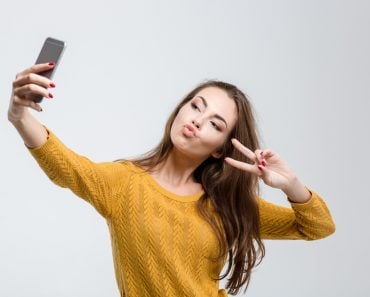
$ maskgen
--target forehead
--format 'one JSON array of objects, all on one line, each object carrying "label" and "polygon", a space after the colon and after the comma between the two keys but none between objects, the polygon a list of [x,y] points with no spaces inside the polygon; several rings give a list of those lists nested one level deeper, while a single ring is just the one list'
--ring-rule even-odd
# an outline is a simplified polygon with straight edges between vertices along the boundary
[{"label": "forehead", "polygon": [[236,105],[233,99],[229,97],[225,90],[215,87],[208,87],[199,91],[193,98],[202,102],[200,96],[206,100],[208,105],[207,109],[214,113],[218,114],[224,118],[227,122],[229,127],[233,126],[236,121],[237,115],[237,110]]}]

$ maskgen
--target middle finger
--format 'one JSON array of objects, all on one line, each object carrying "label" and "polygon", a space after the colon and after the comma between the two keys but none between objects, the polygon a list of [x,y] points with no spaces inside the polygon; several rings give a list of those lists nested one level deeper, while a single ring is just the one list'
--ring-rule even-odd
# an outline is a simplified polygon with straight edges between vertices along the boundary
[{"label": "middle finger", "polygon": [[19,97],[23,97],[28,94],[33,94],[42,95],[43,97],[52,98],[52,94],[45,88],[36,84],[28,84],[21,87],[14,89],[14,95],[18,96]]},{"label": "middle finger", "polygon": [[53,87],[55,87],[55,84],[49,79],[43,76],[37,74],[32,73],[25,75],[18,78],[13,82],[13,86],[14,88],[21,87],[27,84],[36,84],[42,86],[46,88]]}]

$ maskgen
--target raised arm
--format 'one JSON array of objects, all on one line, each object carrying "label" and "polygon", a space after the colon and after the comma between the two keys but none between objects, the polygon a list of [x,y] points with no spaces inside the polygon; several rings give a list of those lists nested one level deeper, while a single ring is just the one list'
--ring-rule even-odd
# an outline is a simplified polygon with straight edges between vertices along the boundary
[{"label": "raised arm", "polygon": [[275,205],[259,197],[259,204],[261,228],[261,237],[265,239],[302,239],[311,240],[323,238],[335,232],[335,225],[330,213],[323,199],[313,191],[308,190],[286,163],[277,153],[269,149],[262,150],[257,149],[254,153],[236,139],[232,139],[233,145],[251,160],[256,163],[250,164],[229,158],[224,159],[227,163],[239,169],[247,171],[260,177],[266,185],[280,189],[287,195],[288,199],[291,204],[291,208]]},{"label": "raised arm", "polygon": [[26,146],[41,168],[54,183],[62,187],[71,189],[76,195],[82,198],[94,206],[98,212],[105,217],[109,217],[124,194],[129,172],[126,165],[113,162],[106,162],[96,163],[83,156],[76,153],[63,144],[56,136],[30,114],[28,108],[32,108],[38,111],[42,110],[40,105],[29,99],[30,94],[38,94],[51,97],[47,88],[55,86],[50,80],[37,74],[48,69],[53,66],[49,64],[39,64],[25,70],[18,74],[13,84],[13,89],[8,114],[8,118],[17,130],[23,139]]}]

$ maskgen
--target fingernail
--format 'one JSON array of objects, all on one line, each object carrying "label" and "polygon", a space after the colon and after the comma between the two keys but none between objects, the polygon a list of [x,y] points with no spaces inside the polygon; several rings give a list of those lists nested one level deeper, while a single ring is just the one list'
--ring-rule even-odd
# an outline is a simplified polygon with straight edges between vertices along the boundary
[{"label": "fingernail", "polygon": [[55,88],[57,86],[53,83],[48,84],[51,86],[49,87]]},{"label": "fingernail", "polygon": [[40,108],[40,112],[44,111],[42,110],[44,109]]},{"label": "fingernail", "polygon": [[52,62],[52,61],[47,64],[50,66],[54,66],[55,64],[55,62]]},{"label": "fingernail", "polygon": [[263,156],[263,152],[261,152],[260,155]]},{"label": "fingernail", "polygon": [[50,92],[48,95],[49,98],[53,98],[53,96]]},{"label": "fingernail", "polygon": [[263,166],[266,166],[267,163],[264,161],[261,162]]},{"label": "fingernail", "polygon": [[258,166],[258,170],[259,168],[262,172],[263,171],[262,167],[259,165]]}]

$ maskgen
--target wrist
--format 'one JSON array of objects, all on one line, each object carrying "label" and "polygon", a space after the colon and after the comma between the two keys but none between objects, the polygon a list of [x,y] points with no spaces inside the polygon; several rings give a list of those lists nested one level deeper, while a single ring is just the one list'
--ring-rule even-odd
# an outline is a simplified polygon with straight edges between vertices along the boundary
[{"label": "wrist", "polygon": [[25,124],[28,120],[30,116],[30,114],[29,112],[25,112],[20,116],[15,116],[8,113],[8,121],[16,127],[22,126],[26,125]]},{"label": "wrist", "polygon": [[305,186],[298,178],[297,176],[294,176],[289,182],[286,187],[282,189],[290,201],[298,203],[303,203],[307,202],[311,197],[311,194]]},{"label": "wrist", "polygon": [[287,194],[287,193],[292,192],[292,191],[297,185],[301,184],[297,176],[295,175],[288,177],[287,180],[288,180],[285,186],[281,188],[282,191]]}]

